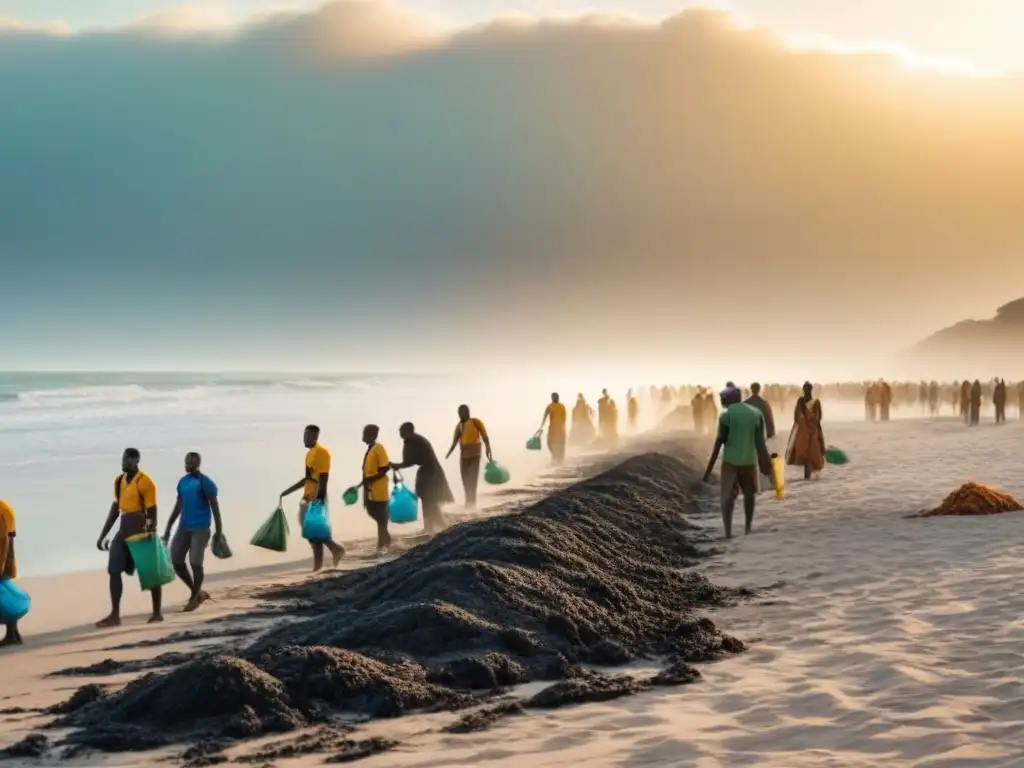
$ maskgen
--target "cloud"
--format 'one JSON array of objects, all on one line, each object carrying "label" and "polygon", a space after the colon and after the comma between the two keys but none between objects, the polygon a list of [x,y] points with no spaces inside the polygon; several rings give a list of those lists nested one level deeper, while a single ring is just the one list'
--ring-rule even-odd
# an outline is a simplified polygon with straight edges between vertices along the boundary
[{"label": "cloud", "polygon": [[0,39],[15,35],[31,35],[64,36],[72,34],[70,26],[63,22],[58,21],[44,22],[39,23],[23,21],[0,14]]},{"label": "cloud", "polygon": [[892,57],[790,50],[764,29],[745,27],[723,12],[692,10],[654,25],[605,19],[502,21],[456,32],[376,3],[336,3],[308,13],[271,14],[221,38],[192,32],[155,40],[138,29],[58,39],[26,34],[0,43],[0,103],[24,105],[0,122],[0,257],[13,265],[20,289],[0,315],[60,301],[27,332],[45,341],[76,328],[79,347],[115,331],[127,313],[173,345],[181,322],[194,322],[227,350],[246,343],[266,350],[327,339],[340,354],[367,354],[366,329],[387,328],[383,349],[403,349],[402,355],[502,354],[724,356],[836,360],[902,346],[949,321],[1015,296],[1024,277],[1024,101],[1019,82],[1008,78],[966,79],[909,71]]}]

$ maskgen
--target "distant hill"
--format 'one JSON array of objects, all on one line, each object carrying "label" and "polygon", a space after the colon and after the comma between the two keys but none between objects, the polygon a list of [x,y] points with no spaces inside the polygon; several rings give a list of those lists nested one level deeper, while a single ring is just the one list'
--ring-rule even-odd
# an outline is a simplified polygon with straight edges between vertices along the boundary
[{"label": "distant hill", "polygon": [[[911,347],[907,352],[912,361],[935,367],[957,366],[972,367],[971,371],[965,370],[963,374],[973,376],[1000,375],[1012,375],[1024,365],[1024,297],[1001,306],[994,317],[986,320],[964,320],[934,333]],[[984,370],[973,370],[980,367]]]}]

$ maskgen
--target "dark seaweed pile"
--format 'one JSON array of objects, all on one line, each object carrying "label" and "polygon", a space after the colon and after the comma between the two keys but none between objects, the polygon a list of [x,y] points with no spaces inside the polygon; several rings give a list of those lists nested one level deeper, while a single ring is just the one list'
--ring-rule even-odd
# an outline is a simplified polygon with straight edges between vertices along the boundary
[{"label": "dark seaweed pile", "polygon": [[[743,650],[742,642],[722,634],[695,610],[723,604],[737,596],[686,570],[702,555],[696,545],[707,537],[684,517],[698,508],[694,488],[697,471],[663,454],[637,456],[598,476],[554,493],[523,512],[459,525],[391,563],[273,591],[267,598],[290,601],[306,617],[283,625],[240,653],[200,657],[167,673],[148,675],[65,716],[58,725],[72,727],[71,742],[107,751],[141,749],[172,743],[245,738],[337,721],[338,714],[393,718],[413,710],[465,708],[509,686],[533,680],[560,681],[525,703],[535,708],[621,696],[655,685],[690,683],[700,675],[685,662],[708,661]],[[601,675],[581,669],[580,664],[620,665],[638,658],[665,658],[671,666],[658,677],[647,681]],[[515,712],[515,706],[493,712],[499,716]],[[480,727],[478,721],[466,721],[462,728]]]}]

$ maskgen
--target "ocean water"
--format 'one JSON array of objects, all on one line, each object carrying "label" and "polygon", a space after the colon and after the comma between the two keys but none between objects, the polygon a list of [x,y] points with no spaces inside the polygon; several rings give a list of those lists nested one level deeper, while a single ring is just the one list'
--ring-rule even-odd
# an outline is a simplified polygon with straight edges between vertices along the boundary
[{"label": "ocean water", "polygon": [[[396,460],[402,454],[398,426],[409,419],[432,441],[441,457],[450,445],[458,404],[466,402],[489,427],[497,459],[512,469],[514,482],[528,481],[547,467],[547,454],[525,452],[523,444],[537,427],[552,384],[504,376],[352,375],[311,376],[125,373],[0,373],[0,496],[14,506],[18,519],[17,548],[21,573],[30,576],[105,568],[105,555],[94,548],[112,498],[122,450],[132,445],[142,452],[141,466],[156,481],[161,530],[172,508],[185,453],[194,449],[203,455],[203,470],[218,483],[226,531],[236,554],[230,565],[259,564],[286,557],[247,546],[252,533],[274,508],[280,491],[303,476],[302,428],[309,422],[321,426],[321,441],[332,453],[331,509],[336,539],[343,541],[371,536],[375,529],[360,505],[344,508],[340,494],[360,478],[360,463],[366,447],[359,441],[365,423],[381,426],[381,441]],[[459,505],[462,501],[456,455],[444,463]],[[289,558],[309,552],[293,525]],[[289,497],[285,507],[293,519],[299,496]],[[414,532],[418,524],[397,529]],[[213,570],[227,566],[214,562]]]}]

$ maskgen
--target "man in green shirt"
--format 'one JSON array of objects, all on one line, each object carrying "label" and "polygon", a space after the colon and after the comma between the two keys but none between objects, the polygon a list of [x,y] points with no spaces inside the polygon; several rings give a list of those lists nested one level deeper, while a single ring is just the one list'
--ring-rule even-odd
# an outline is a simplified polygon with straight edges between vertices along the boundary
[{"label": "man in green shirt", "polygon": [[759,410],[742,402],[742,392],[734,386],[729,386],[719,394],[723,410],[720,415],[716,442],[703,480],[707,483],[722,450],[721,485],[721,510],[726,539],[732,538],[732,520],[736,500],[741,489],[744,497],[745,533],[750,534],[759,484],[759,472],[771,475],[771,458],[766,447],[764,418]]}]

